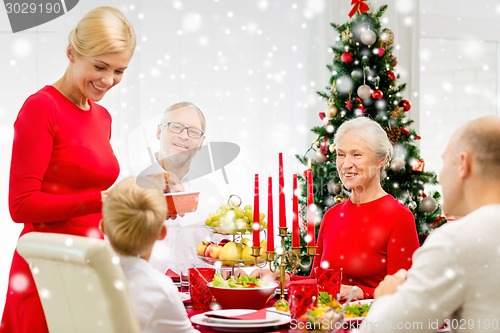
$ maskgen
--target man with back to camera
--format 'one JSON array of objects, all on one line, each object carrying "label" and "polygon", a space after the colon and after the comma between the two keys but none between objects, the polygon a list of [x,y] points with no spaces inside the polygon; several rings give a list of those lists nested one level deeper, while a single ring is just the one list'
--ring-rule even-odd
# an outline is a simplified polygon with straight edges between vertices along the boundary
[{"label": "man with back to camera", "polygon": [[216,186],[204,175],[206,167],[196,163],[211,163],[207,161],[197,161],[193,163],[193,159],[200,150],[205,139],[206,122],[202,111],[194,104],[190,102],[179,102],[168,107],[163,114],[161,121],[157,128],[156,136],[160,143],[159,150],[155,155],[156,161],[139,175],[139,179],[146,175],[163,177],[166,173],[171,192],[186,191],[200,191],[198,207],[195,212],[174,216],[166,220],[168,232],[165,240],[156,242],[150,260],[151,265],[159,271],[164,272],[170,269],[178,274],[186,272],[188,267],[202,265],[202,261],[197,257],[196,246],[201,241],[214,238],[204,224],[205,220],[210,212],[214,211],[223,201],[223,197]]},{"label": "man with back to camera", "polygon": [[379,285],[375,291],[375,300],[365,320],[359,328],[359,332],[399,332],[404,331],[435,332],[446,323],[452,331],[489,332],[500,332],[500,245],[498,238],[500,231],[500,120],[496,117],[485,117],[470,122],[457,130],[453,135],[443,155],[443,166],[439,176],[443,191],[443,208],[445,213],[463,217],[456,221],[447,224],[432,232],[421,248],[415,251],[412,268],[407,272],[402,270],[393,275],[388,275]]}]

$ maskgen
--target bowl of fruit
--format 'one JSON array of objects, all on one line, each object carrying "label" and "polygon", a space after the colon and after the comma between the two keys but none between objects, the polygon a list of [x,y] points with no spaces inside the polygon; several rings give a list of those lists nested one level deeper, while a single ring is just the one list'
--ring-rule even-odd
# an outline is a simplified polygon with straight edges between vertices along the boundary
[{"label": "bowl of fruit", "polygon": [[219,272],[214,277],[213,281],[207,284],[216,300],[222,309],[260,309],[265,308],[267,303],[274,293],[278,285],[277,283],[264,280],[249,276],[245,276],[236,278],[232,276],[226,281]]},{"label": "bowl of fruit", "polygon": [[[226,203],[220,206],[215,212],[209,213],[205,221],[205,225],[215,233],[230,235],[250,233],[253,231],[252,226],[254,218],[254,213],[251,205],[246,205],[242,208],[241,206],[242,202],[240,198],[236,195],[231,195]],[[259,213],[259,221],[261,230],[267,227],[264,213]]]},{"label": "bowl of fruit", "polygon": [[225,238],[217,243],[210,241],[202,241],[197,245],[196,252],[201,260],[209,264],[216,265],[219,261],[221,266],[250,266],[264,262],[266,259],[266,253],[267,243],[265,239],[260,242],[260,255],[256,258],[252,256],[252,241],[248,238],[235,236],[232,240]]}]

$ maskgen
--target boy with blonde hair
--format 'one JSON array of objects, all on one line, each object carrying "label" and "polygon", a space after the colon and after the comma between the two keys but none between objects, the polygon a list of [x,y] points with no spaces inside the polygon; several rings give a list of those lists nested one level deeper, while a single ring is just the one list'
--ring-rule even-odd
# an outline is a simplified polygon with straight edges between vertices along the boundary
[{"label": "boy with blonde hair", "polygon": [[111,245],[120,257],[120,264],[126,277],[130,296],[141,326],[141,332],[145,333],[162,332],[199,332],[192,327],[179,295],[177,288],[169,277],[165,276],[153,268],[148,262],[155,242],[165,238],[167,231],[164,222],[167,211],[165,198],[161,189],[148,189],[137,186],[134,178],[130,177],[123,180],[114,187],[104,201],[103,206],[103,218],[101,225],[103,232],[108,238]]}]

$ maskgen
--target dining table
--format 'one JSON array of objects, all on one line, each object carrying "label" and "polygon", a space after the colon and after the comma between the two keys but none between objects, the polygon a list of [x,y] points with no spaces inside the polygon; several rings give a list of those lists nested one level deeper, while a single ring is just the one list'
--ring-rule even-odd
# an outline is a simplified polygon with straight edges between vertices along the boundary
[{"label": "dining table", "polygon": [[[198,330],[202,333],[220,333],[221,331],[238,333],[245,332],[285,333],[304,333],[309,332],[306,330],[296,328],[298,326],[291,323],[284,324],[277,326],[268,326],[260,328],[251,329],[244,327],[240,328],[235,326],[233,330],[226,327],[222,330],[219,328],[215,328],[203,325],[193,323],[193,327]],[[185,307],[189,318],[203,313],[205,312],[193,309],[191,302],[189,300],[184,302]],[[270,308],[274,307],[274,304],[278,301],[280,297],[277,292],[267,303],[267,307]],[[323,331],[321,332],[349,333],[351,330],[342,328],[337,330]]]}]

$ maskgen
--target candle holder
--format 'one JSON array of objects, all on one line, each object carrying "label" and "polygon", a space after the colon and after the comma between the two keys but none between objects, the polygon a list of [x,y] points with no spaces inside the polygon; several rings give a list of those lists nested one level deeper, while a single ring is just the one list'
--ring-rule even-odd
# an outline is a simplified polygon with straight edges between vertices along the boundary
[{"label": "candle holder", "polygon": [[[270,271],[275,273],[279,266],[280,276],[280,300],[284,300],[284,288],[286,268],[288,265],[290,268],[292,273],[294,274],[301,268],[306,268],[312,265],[314,258],[316,255],[316,246],[307,246],[307,255],[310,261],[306,264],[302,264],[300,255],[301,247],[293,247],[289,250],[285,250],[285,237],[287,237],[287,227],[279,227],[279,235],[281,238],[281,247],[283,251],[280,254],[273,251],[266,251],[267,256],[266,261],[268,262]],[[258,266],[256,260],[255,264]]]}]

